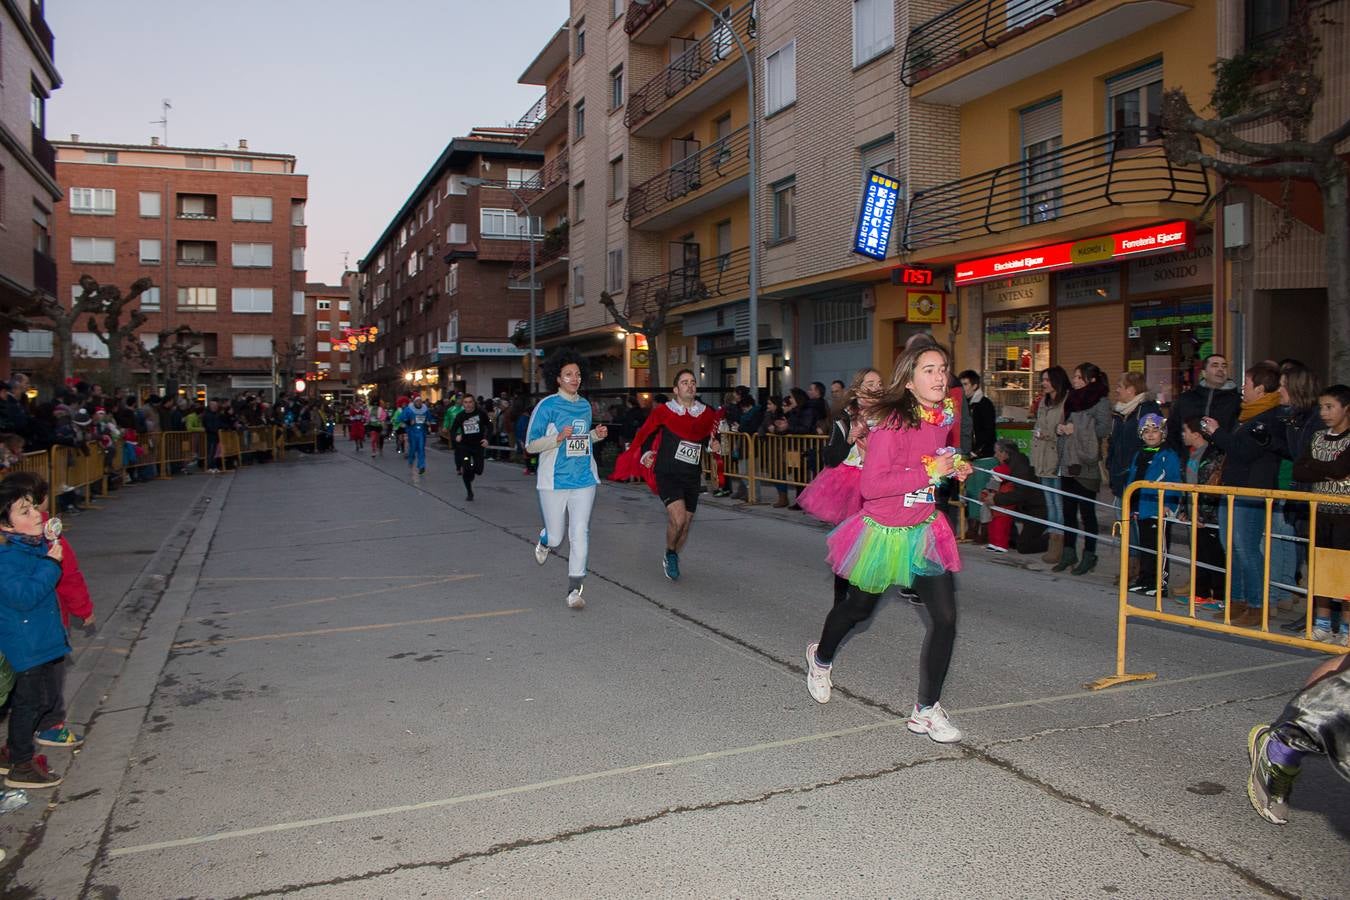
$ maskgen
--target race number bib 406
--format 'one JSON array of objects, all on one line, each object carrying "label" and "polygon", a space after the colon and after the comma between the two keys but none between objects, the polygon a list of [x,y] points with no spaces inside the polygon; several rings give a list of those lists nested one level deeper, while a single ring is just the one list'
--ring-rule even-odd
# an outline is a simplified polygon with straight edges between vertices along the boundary
[{"label": "race number bib 406", "polygon": [[567,438],[565,442],[565,455],[568,457],[581,457],[589,455],[589,437],[585,435],[577,437],[577,436]]},{"label": "race number bib 406", "polygon": [[674,452],[674,459],[681,462],[693,465],[699,465],[701,454],[701,444],[681,440]]}]

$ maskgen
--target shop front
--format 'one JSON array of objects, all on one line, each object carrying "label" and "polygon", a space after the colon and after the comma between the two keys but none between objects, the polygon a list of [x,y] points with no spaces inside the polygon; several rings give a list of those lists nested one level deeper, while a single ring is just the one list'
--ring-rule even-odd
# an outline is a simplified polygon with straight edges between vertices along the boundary
[{"label": "shop front", "polygon": [[509,393],[524,384],[522,374],[524,370],[523,362],[528,355],[528,351],[517,347],[511,342],[460,340],[439,343],[437,357],[442,388],[446,391],[462,391],[478,396],[498,396],[504,392]]},{"label": "shop front", "polygon": [[[745,301],[711,309],[700,310],[684,316],[672,335],[668,345],[679,361],[668,364],[662,380],[668,382],[675,371],[684,366],[695,370],[704,389],[724,392],[750,383],[749,326],[749,306]],[[778,303],[760,305],[761,336],[758,345],[758,384],[770,394],[781,394],[785,383],[789,384],[791,360],[785,355],[782,338],[765,336],[764,329],[781,311]]]}]

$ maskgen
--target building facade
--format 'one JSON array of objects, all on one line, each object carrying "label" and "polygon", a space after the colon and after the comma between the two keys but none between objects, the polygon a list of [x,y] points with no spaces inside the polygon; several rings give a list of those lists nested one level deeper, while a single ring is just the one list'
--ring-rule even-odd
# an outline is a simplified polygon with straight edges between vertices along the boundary
[{"label": "building facade", "polygon": [[280,375],[281,383],[291,389],[295,383],[286,379],[306,380],[305,394],[340,401],[349,400],[354,395],[353,350],[342,349],[350,346],[349,336],[354,328],[353,307],[348,282],[354,276],[345,272],[343,285],[329,285],[311,282],[305,285],[303,311],[293,311],[291,343],[295,351],[294,364],[291,371]]},{"label": "building facade", "polygon": [[[55,299],[58,291],[56,263],[53,246],[53,215],[64,194],[57,182],[55,151],[46,138],[46,104],[52,93],[61,86],[61,78],[54,64],[54,37],[45,20],[43,1],[0,0],[0,232],[4,236],[0,243],[0,379],[10,375],[11,315],[20,315],[31,307],[35,294]],[[13,331],[20,352],[50,342],[46,333]]]},{"label": "building facade", "polygon": [[[193,352],[201,357],[197,382],[214,395],[273,389],[273,354],[292,337],[292,319],[305,305],[305,212],[308,177],[297,172],[294,156],[250,151],[245,140],[232,150],[182,148],[85,142],[76,137],[56,143],[58,181],[66,200],[55,219],[58,291],[62,302],[69,303],[79,294],[79,278],[87,273],[101,284],[115,284],[125,292],[136,279],[148,276],[154,285],[140,297],[139,308],[148,317],[138,334],[145,347],[154,347],[161,333],[185,326],[199,334]],[[99,336],[76,331],[77,368],[98,369],[109,353]]]}]

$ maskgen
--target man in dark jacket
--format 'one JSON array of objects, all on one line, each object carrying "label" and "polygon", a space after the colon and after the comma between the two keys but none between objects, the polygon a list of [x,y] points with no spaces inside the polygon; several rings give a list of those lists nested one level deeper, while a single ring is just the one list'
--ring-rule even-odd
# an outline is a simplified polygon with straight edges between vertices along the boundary
[{"label": "man in dark jacket", "polygon": [[996,438],[996,411],[993,403],[984,394],[981,387],[981,376],[973,370],[966,370],[959,375],[969,414],[971,419],[972,431],[970,454],[975,459],[993,457]]},{"label": "man in dark jacket", "polygon": [[1182,423],[1188,419],[1209,417],[1218,422],[1220,431],[1231,433],[1237,423],[1242,400],[1238,387],[1228,376],[1228,364],[1226,358],[1220,354],[1211,354],[1204,359],[1199,385],[1177,397],[1167,417],[1168,427],[1167,444],[1184,459],[1185,447],[1181,432]]}]

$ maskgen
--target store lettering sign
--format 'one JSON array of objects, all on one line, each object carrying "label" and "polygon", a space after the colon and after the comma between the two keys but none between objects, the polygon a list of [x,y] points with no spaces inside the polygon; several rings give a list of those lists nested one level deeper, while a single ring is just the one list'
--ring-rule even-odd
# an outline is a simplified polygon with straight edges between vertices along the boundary
[{"label": "store lettering sign", "polygon": [[869,174],[857,223],[853,252],[878,260],[886,259],[900,188],[899,181],[879,171],[873,170]]},{"label": "store lettering sign", "polygon": [[1121,285],[1120,268],[1114,265],[1084,268],[1080,271],[1060,274],[1056,278],[1055,296],[1058,307],[1077,306],[1118,301],[1121,295]]},{"label": "store lettering sign", "polygon": [[1207,234],[1196,239],[1193,247],[1185,250],[1132,261],[1129,267],[1129,290],[1134,294],[1211,285],[1213,275],[1213,248],[1212,235]]},{"label": "store lettering sign", "polygon": [[1072,242],[1066,242],[958,263],[955,267],[955,284],[966,285],[1032,272],[1047,272],[1085,264],[1186,249],[1192,245],[1192,227],[1189,222],[1178,221]]},{"label": "store lettering sign", "polygon": [[[527,355],[527,351],[517,347],[513,344],[508,342],[477,342],[465,341],[460,343],[460,354],[466,356],[482,356],[515,357]],[[536,353],[543,354],[538,349]]]},{"label": "store lettering sign", "polygon": [[1035,273],[983,284],[983,308],[986,313],[1030,307],[1049,305],[1049,275],[1042,273]]}]

